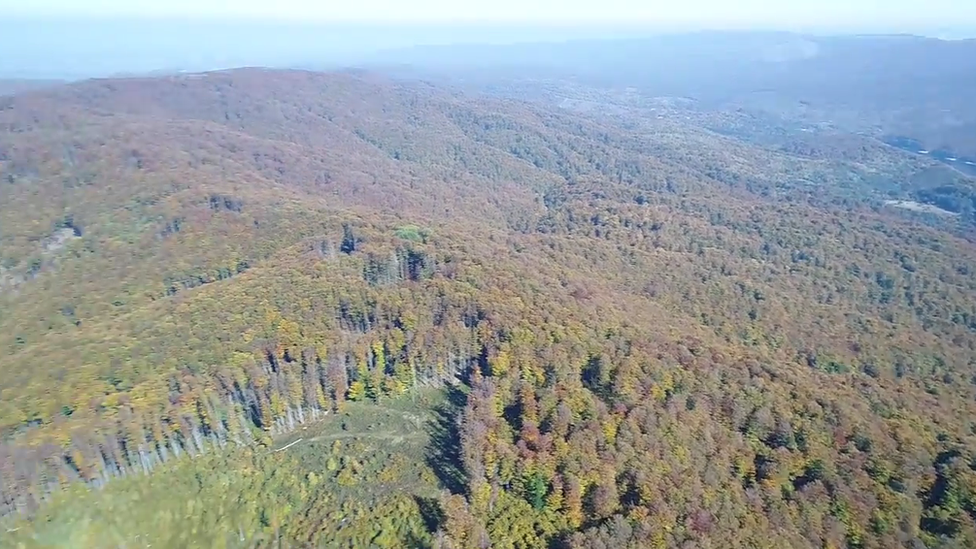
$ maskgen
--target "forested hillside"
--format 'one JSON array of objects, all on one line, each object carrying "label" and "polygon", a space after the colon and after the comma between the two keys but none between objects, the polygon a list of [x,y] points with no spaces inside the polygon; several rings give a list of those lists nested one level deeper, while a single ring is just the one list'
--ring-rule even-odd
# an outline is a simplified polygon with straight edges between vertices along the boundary
[{"label": "forested hillside", "polygon": [[[627,111],[634,117],[484,97],[367,74],[245,69],[179,77],[90,81],[0,99],[0,503],[12,542],[38,547],[57,539],[96,546],[121,546],[135,540],[87,529],[100,520],[90,510],[131,500],[152,506],[165,479],[194,494],[184,502],[159,501],[168,521],[128,511],[125,536],[146,535],[163,547],[198,543],[246,546],[280,544],[472,547],[967,547],[976,544],[976,260],[970,210],[917,212],[884,204],[939,189],[929,176],[936,166],[861,135],[818,140],[798,133],[760,140],[758,126],[739,112],[692,116],[669,109]],[[271,451],[301,429],[351,429],[385,404],[407,401],[433,416],[417,480],[401,480],[420,446],[376,446],[376,432],[353,459],[336,446],[298,447],[305,459]],[[405,521],[375,537],[345,537],[328,501],[350,508],[347,478],[376,486],[368,505]],[[976,197],[972,180],[953,171],[951,187]],[[449,393],[450,405],[423,403],[437,389]],[[75,537],[62,520],[82,514]],[[240,489],[226,470],[248,473]],[[196,505],[221,511],[197,519]]]}]

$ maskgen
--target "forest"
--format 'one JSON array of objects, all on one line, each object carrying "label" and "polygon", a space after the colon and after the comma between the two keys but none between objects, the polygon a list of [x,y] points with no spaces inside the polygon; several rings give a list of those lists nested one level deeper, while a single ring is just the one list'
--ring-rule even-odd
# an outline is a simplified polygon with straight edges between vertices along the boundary
[{"label": "forest", "polygon": [[[976,267],[972,228],[976,180],[868,137],[826,131],[810,134],[739,111],[706,111],[634,100],[586,110],[368,73],[242,69],[202,74],[90,81],[0,97],[0,527],[0,546],[156,547],[562,547],[951,548],[976,546]],[[606,91],[547,83],[564,95],[605,106]],[[945,214],[892,207],[891,199],[943,207]]]}]

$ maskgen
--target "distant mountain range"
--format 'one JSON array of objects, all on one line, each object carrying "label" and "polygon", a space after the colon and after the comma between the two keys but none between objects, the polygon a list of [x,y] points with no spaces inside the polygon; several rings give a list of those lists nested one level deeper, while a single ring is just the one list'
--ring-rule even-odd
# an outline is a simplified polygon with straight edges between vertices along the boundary
[{"label": "distant mountain range", "polygon": [[0,95],[10,95],[22,92],[54,86],[65,83],[64,81],[56,80],[28,79],[10,79],[6,80],[0,79]]},{"label": "distant mountain range", "polygon": [[827,122],[849,130],[913,138],[929,149],[945,149],[966,157],[976,156],[976,105],[971,99],[976,93],[976,40],[949,41],[908,35],[884,35],[821,37],[784,33],[705,32],[620,40],[579,40],[560,43],[538,43],[501,46],[471,45],[417,47],[377,54],[367,66],[408,68],[434,75],[446,75],[472,84],[497,83],[499,79],[573,78],[589,85],[636,88],[642,95],[688,97],[714,108],[741,108],[778,114],[811,122]]}]

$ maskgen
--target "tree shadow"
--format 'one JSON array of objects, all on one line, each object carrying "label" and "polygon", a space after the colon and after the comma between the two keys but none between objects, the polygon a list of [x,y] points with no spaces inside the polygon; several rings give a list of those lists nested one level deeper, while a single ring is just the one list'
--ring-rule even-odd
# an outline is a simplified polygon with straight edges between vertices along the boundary
[{"label": "tree shadow", "polygon": [[465,490],[465,475],[462,465],[458,418],[467,401],[467,395],[460,387],[448,386],[446,389],[448,400],[434,409],[434,418],[428,423],[428,432],[430,440],[426,449],[426,463],[434,472],[442,486],[454,494],[463,494]]},{"label": "tree shadow", "polygon": [[434,546],[429,542],[419,538],[416,534],[408,533],[406,537],[403,541],[404,542],[404,546],[410,549],[430,549]]},{"label": "tree shadow", "polygon": [[430,533],[435,533],[443,528],[446,518],[437,498],[417,496],[415,494],[414,499],[417,504],[426,528]]}]

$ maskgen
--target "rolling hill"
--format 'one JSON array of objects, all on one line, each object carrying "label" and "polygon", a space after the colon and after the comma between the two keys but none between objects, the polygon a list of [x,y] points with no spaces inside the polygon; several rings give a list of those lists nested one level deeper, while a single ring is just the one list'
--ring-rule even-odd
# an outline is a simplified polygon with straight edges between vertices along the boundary
[{"label": "rolling hill", "polygon": [[[329,73],[243,69],[192,75],[91,81],[0,97],[0,510],[11,520],[11,543],[38,544],[62,535],[78,544],[122,544],[154,527],[161,544],[323,544],[343,523],[324,509],[350,498],[321,492],[320,477],[339,483],[343,470],[390,497],[383,461],[406,460],[394,445],[376,451],[376,435],[355,466],[340,447],[309,451],[304,460],[263,454],[312,425],[333,437],[383,405],[440,390],[452,397],[426,448],[430,478],[403,483],[410,498],[386,500],[390,514],[411,517],[383,534],[383,546],[504,547],[738,547],[962,547],[976,542],[976,385],[976,259],[968,219],[887,207],[884,201],[930,187],[933,164],[863,135],[785,133],[773,139],[746,113],[629,107],[618,114],[463,93],[448,87],[357,71]],[[151,511],[118,525],[121,535],[94,534],[92,512],[139,495],[149,509],[167,478],[190,491],[166,513],[190,506],[187,516],[159,528]],[[247,471],[248,485],[237,490],[232,470]],[[955,173],[950,185],[972,189],[972,180]],[[234,511],[205,518],[196,507]],[[239,505],[246,492],[259,508]]]}]

